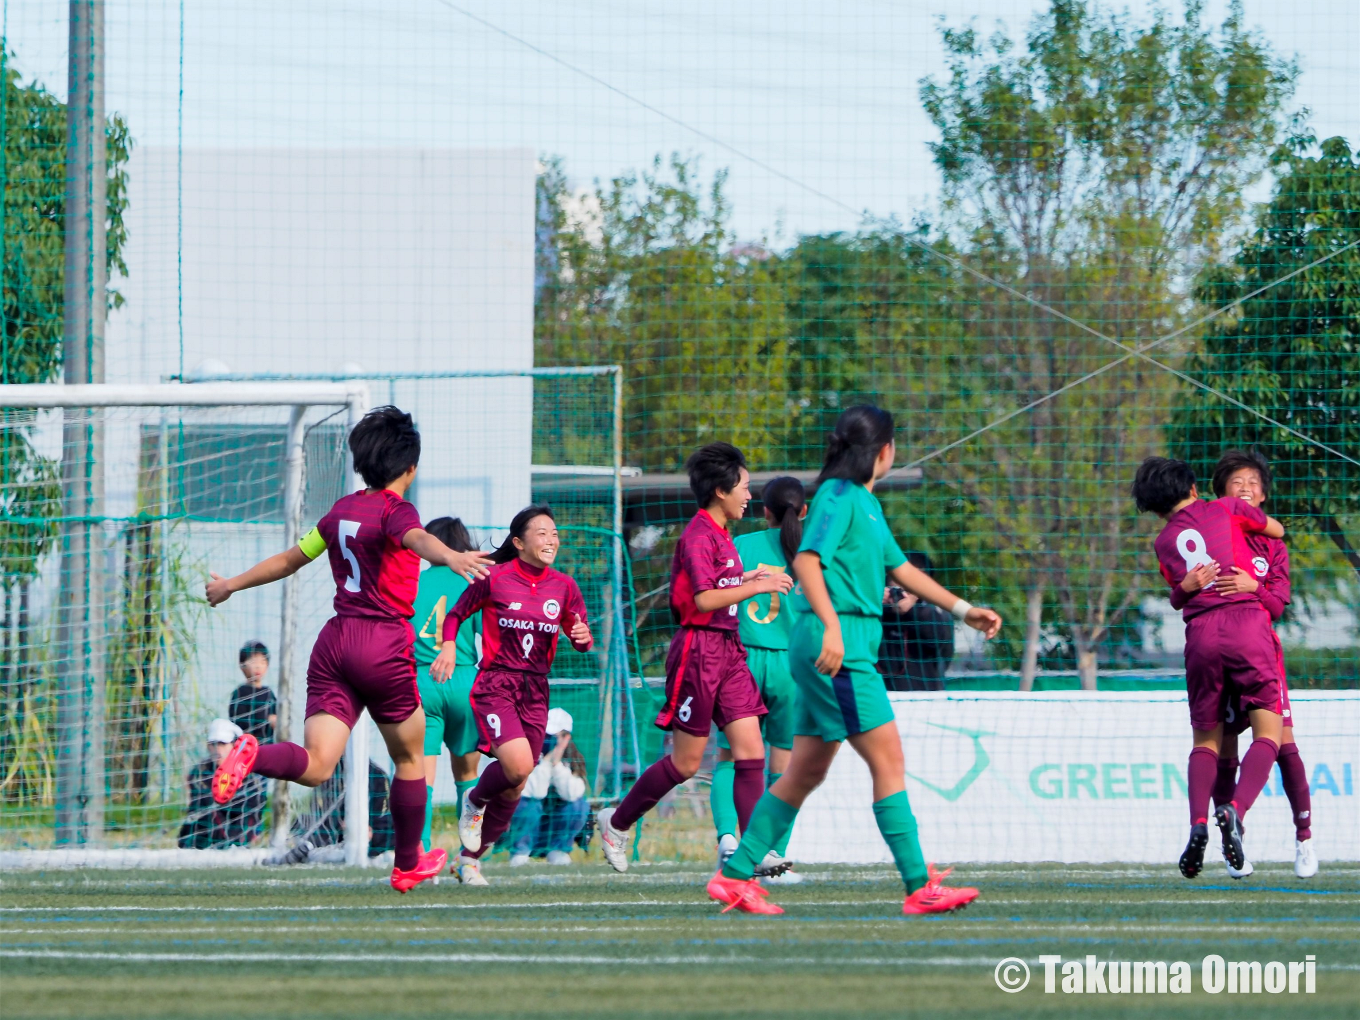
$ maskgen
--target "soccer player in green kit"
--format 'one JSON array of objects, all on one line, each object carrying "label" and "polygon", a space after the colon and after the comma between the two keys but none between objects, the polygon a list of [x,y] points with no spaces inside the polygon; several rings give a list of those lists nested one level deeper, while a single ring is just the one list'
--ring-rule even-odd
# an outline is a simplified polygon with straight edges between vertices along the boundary
[{"label": "soccer player in green kit", "polygon": [[[795,687],[788,663],[788,648],[793,616],[787,598],[776,592],[756,596],[738,605],[738,635],[747,652],[747,662],[769,713],[761,718],[762,735],[769,750],[769,784],[773,784],[787,767],[793,741]],[[802,538],[802,521],[807,512],[804,487],[797,478],[782,475],[765,484],[761,494],[767,529],[737,536],[734,543],[744,565],[777,573],[788,572]],[[711,809],[718,838],[718,866],[725,864],[737,847],[738,817],[733,791],[735,768],[730,746],[720,730],[718,736],[719,754],[711,785]],[[762,869],[766,883],[795,884],[803,878],[784,861],[789,833],[771,849]]]},{"label": "soccer player in green kit", "polygon": [[[434,781],[442,745],[448,746],[457,790],[457,805],[460,812],[466,791],[476,785],[480,754],[477,748],[479,737],[471,707],[470,692],[477,675],[476,632],[480,632],[480,617],[470,621],[468,626],[460,629],[457,639],[457,664],[451,677],[441,684],[430,676],[430,667],[441,650],[444,619],[468,586],[466,578],[445,567],[431,566],[421,573],[411,621],[416,633],[414,646],[419,692],[426,716],[424,745],[427,798],[422,843],[427,853],[430,847]],[[443,517],[430,521],[424,529],[456,552],[471,552],[476,546],[459,518]]]},{"label": "soccer player in green kit", "polygon": [[945,887],[942,874],[925,863],[906,791],[901,739],[883,680],[875,668],[881,635],[881,605],[885,571],[904,589],[949,612],[990,639],[1003,624],[998,613],[962,601],[907,561],[888,529],[872,486],[891,471],[895,453],[893,416],[878,407],[863,405],[844,410],[828,440],[827,451],[794,566],[799,588],[792,594],[796,611],[788,658],[798,691],[793,748],[787,769],[757,803],[737,850],[707,885],[708,896],[733,909],[765,914],[782,913],[753,876],[766,855],[787,836],[804,801],[823,780],[842,742],[847,740],[868,765],[872,777],[874,816],[907,889],[904,914],[940,913],[963,907],[977,897],[977,889]]}]

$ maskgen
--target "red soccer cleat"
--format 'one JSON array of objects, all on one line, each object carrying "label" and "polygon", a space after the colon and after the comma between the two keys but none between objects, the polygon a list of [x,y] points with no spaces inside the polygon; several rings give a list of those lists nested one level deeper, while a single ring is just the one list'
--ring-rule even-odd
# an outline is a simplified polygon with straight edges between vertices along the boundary
[{"label": "red soccer cleat", "polygon": [[718,871],[706,886],[709,897],[727,905],[722,912],[726,913],[734,909],[755,914],[776,915],[784,912],[781,907],[767,901],[768,892],[754,879],[743,880],[727,878]]},{"label": "red soccer cleat", "polygon": [[952,867],[938,872],[933,865],[928,865],[929,882],[906,897],[903,906],[903,913],[909,915],[950,912],[966,906],[979,896],[979,890],[970,887],[952,888],[943,886],[942,882],[952,871]]},{"label": "red soccer cleat", "polygon": [[447,852],[441,848],[437,848],[421,855],[415,868],[405,871],[394,867],[390,877],[391,886],[400,893],[405,893],[420,883],[441,873],[447,864]]},{"label": "red soccer cleat", "polygon": [[258,752],[258,740],[253,736],[246,734],[238,738],[219,767],[215,771],[211,785],[214,801],[219,804],[226,804],[234,797],[247,775],[252,771]]}]

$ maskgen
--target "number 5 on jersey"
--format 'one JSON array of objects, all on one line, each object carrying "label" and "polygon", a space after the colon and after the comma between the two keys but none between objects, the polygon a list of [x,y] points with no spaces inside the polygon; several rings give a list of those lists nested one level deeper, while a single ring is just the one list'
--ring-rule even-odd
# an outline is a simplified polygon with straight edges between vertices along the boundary
[{"label": "number 5 on jersey", "polygon": [[356,537],[360,527],[360,522],[342,519],[338,523],[338,536],[341,554],[348,563],[351,569],[351,574],[345,581],[345,590],[356,593],[361,591],[361,572],[359,562],[353,551],[348,548],[348,539]]}]

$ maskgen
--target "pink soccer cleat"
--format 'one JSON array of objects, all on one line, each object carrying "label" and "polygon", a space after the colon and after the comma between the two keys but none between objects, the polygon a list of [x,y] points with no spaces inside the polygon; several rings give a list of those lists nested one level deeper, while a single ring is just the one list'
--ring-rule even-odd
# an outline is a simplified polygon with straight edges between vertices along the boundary
[{"label": "pink soccer cleat", "polygon": [[909,915],[950,912],[965,907],[979,896],[979,890],[970,887],[952,888],[943,886],[942,882],[952,871],[952,867],[939,872],[933,865],[928,865],[929,880],[927,884],[907,896],[904,901],[903,913]]},{"label": "pink soccer cleat", "polygon": [[753,878],[745,880],[727,878],[719,871],[710,880],[706,888],[709,897],[727,905],[722,912],[726,913],[734,909],[755,914],[776,915],[784,912],[781,907],[767,901],[768,892]]},{"label": "pink soccer cleat", "polygon": [[436,848],[427,853],[422,853],[415,868],[405,871],[394,867],[390,879],[392,888],[403,894],[422,882],[440,874],[447,864],[447,852],[441,848]]},{"label": "pink soccer cleat", "polygon": [[226,804],[234,797],[247,775],[252,771],[258,752],[258,740],[253,736],[246,734],[238,738],[224,760],[214,773],[211,786],[214,801],[219,804]]}]

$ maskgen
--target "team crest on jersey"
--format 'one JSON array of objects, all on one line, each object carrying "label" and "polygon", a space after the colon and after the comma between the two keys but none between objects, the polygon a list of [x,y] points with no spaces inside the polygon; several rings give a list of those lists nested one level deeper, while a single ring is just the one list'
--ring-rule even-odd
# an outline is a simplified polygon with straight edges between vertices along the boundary
[{"label": "team crest on jersey", "polygon": [[1252,559],[1252,565],[1258,577],[1262,577],[1266,576],[1268,569],[1268,563],[1265,558],[1258,556]]},{"label": "team crest on jersey", "polygon": [[553,620],[557,619],[560,613],[560,605],[556,599],[548,599],[543,605],[543,610],[544,614],[549,620]]}]

